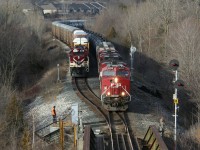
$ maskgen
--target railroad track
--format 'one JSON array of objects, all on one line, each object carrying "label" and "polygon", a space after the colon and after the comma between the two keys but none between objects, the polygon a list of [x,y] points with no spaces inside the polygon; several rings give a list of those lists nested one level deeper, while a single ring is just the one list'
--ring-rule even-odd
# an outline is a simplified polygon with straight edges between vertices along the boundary
[{"label": "railroad track", "polygon": [[138,149],[138,145],[135,145],[133,146],[131,135],[129,130],[127,124],[125,117],[125,112],[109,112],[109,121],[111,128],[111,136],[112,150],[129,150]]},{"label": "railroad track", "polygon": [[98,115],[101,117],[103,117],[105,120],[106,121],[108,120],[107,115],[108,117],[108,112],[102,107],[101,106],[101,102],[99,98],[95,95],[89,86],[87,82],[87,79],[85,78],[72,78],[73,87],[77,94],[84,102],[88,104],[91,109]]},{"label": "railroad track", "polygon": [[[105,109],[102,106],[100,99],[92,90],[88,84],[87,79],[85,78],[73,78],[72,81],[74,88],[78,96],[81,97],[82,100],[87,103],[92,110],[97,114],[105,119],[106,122],[110,133],[107,134],[110,135],[110,139],[109,144],[110,142],[109,149],[116,150],[129,150],[138,149],[138,145],[136,143],[138,142],[134,142],[132,143],[133,138],[132,137],[132,133],[131,135],[127,125],[125,114],[125,112],[109,112]],[[134,143],[134,146],[133,147],[133,143]]]}]

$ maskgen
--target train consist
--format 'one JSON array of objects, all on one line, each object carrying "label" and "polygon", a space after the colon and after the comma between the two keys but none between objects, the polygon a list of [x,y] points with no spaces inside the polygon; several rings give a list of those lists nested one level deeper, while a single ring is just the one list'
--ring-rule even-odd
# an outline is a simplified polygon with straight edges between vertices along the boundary
[{"label": "train consist", "polygon": [[64,23],[65,22],[56,21],[52,23],[52,32],[53,36],[59,40],[64,42],[65,43],[69,46],[71,50],[69,54],[69,58],[70,70],[71,76],[76,77],[82,77],[87,76],[87,75],[89,71],[89,45],[88,36],[86,32],[76,27],[70,26]]},{"label": "train consist", "polygon": [[70,57],[70,71],[72,76],[77,77],[82,77],[82,76],[86,77],[89,70],[89,45],[88,36],[90,36],[90,42],[92,46],[96,53],[96,57],[98,66],[98,70],[100,83],[100,88],[101,100],[103,107],[109,111],[126,111],[128,108],[128,104],[131,100],[130,89],[130,69],[126,63],[122,59],[119,53],[111,42],[106,42],[103,38],[88,31],[87,30],[88,34],[84,31],[72,26],[66,24],[61,22],[52,22],[52,30],[53,36],[62,41],[70,46],[71,50],[69,57]]},{"label": "train consist", "polygon": [[131,100],[130,89],[130,68],[126,65],[128,64],[124,63],[120,55],[111,42],[101,42],[97,44],[96,45],[96,55],[98,63],[98,68],[100,84],[101,99],[103,107],[109,111],[123,111],[127,110],[128,106],[128,104]]}]

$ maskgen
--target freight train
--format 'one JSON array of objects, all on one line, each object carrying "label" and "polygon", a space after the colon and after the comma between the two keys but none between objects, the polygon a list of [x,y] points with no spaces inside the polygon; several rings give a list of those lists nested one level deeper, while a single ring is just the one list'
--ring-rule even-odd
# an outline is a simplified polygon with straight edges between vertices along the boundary
[{"label": "freight train", "polygon": [[96,43],[96,55],[98,66],[100,85],[101,99],[103,107],[109,111],[126,111],[128,108],[128,104],[131,100],[130,89],[130,79],[131,75],[130,73],[130,69],[127,65],[122,59],[120,55],[111,42],[98,42],[100,43]]},{"label": "freight train", "polygon": [[69,46],[71,50],[69,54],[69,63],[71,76],[76,77],[82,77],[87,76],[87,75],[89,71],[89,45],[88,36],[86,32],[76,27],[70,26],[66,24],[64,23],[66,22],[54,21],[56,22],[52,22],[52,33],[54,37],[61,41],[65,43]]},{"label": "freight train", "polygon": [[[103,107],[109,111],[126,111],[128,108],[128,104],[131,100],[130,89],[130,76],[131,78],[130,69],[128,66],[123,60],[119,53],[111,42],[106,42],[101,36],[93,34],[93,32],[88,31],[90,38],[90,42],[92,46],[96,53],[96,57],[98,66],[98,70],[100,83],[100,90],[101,100]],[[53,36],[62,41],[70,46],[71,50],[69,54],[70,60],[70,69],[71,75],[75,77],[86,76],[89,71],[89,47],[88,34],[84,31],[76,27],[70,26],[62,22],[52,22],[52,30]]]}]

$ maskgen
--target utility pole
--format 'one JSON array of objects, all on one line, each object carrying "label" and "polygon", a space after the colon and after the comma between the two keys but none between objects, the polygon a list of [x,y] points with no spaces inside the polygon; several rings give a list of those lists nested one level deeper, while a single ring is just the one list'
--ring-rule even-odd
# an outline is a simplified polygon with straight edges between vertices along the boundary
[{"label": "utility pole", "polygon": [[131,63],[131,82],[133,82],[133,73],[134,67],[133,69],[134,56],[135,51],[136,53],[136,48],[132,46],[132,43],[130,49]]},{"label": "utility pole", "polygon": [[78,125],[74,125],[74,147],[78,146],[77,145],[77,127],[76,126]]},{"label": "utility pole", "polygon": [[32,140],[32,149],[34,149],[35,141],[35,123],[34,119],[35,121],[34,114],[35,113],[32,113],[33,125],[33,133],[32,137],[33,135]]},{"label": "utility pole", "polygon": [[64,131],[63,120],[61,119],[59,119],[59,123],[60,133],[60,138],[61,150],[64,150]]}]

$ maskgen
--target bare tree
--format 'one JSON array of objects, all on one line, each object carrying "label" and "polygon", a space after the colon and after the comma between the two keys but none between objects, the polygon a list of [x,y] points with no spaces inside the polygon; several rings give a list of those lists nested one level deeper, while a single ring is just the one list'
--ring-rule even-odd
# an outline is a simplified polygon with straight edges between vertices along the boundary
[{"label": "bare tree", "polygon": [[[21,74],[17,76],[27,76],[18,70],[22,70],[24,65],[26,65],[30,68],[28,65],[30,64],[29,60],[30,52],[39,55],[41,48],[39,48],[41,44],[38,44],[38,38],[35,33],[41,36],[40,29],[41,26],[37,26],[37,29],[35,30],[33,35],[30,35],[29,28],[25,25],[24,21],[26,21],[24,14],[22,14],[20,7],[17,2],[7,0],[3,6],[0,6],[0,34],[1,32],[0,40],[0,71],[0,114],[1,112],[0,119],[0,143],[2,149],[8,148],[9,149],[18,149],[21,135],[21,131],[24,126],[23,117],[23,112],[21,108],[21,104],[19,99],[12,98],[17,92],[16,75],[20,72]],[[10,135],[12,142],[7,139]],[[30,51],[34,48],[34,52]],[[42,56],[37,58],[39,60]],[[36,62],[30,62],[34,64]]]},{"label": "bare tree", "polygon": [[200,62],[198,54],[199,54],[200,46],[200,42],[199,44],[200,37],[199,35],[200,31],[200,27],[195,19],[191,18],[188,18],[183,21],[177,30],[173,30],[170,34],[170,39],[168,43],[168,44],[171,49],[171,56],[178,59],[180,61],[181,67],[180,66],[181,75],[185,82],[190,84],[189,88],[196,94],[198,94],[200,89],[198,82],[200,79],[198,75],[199,73],[200,67],[199,69]]}]

